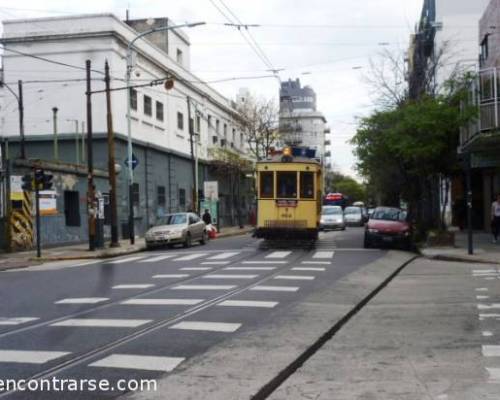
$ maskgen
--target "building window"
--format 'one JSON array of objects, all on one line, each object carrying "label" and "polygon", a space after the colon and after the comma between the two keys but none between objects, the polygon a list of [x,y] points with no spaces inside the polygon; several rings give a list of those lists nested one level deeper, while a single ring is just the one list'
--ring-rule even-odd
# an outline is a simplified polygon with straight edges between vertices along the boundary
[{"label": "building window", "polygon": [[218,120],[216,120],[216,133],[219,134],[220,132],[220,121]]},{"label": "building window", "polygon": [[182,64],[183,64],[183,54],[182,50],[178,49],[177,48],[176,55],[176,59],[177,63]]},{"label": "building window", "polygon": [[277,198],[297,198],[297,172],[277,172]]},{"label": "building window", "polygon": [[196,133],[200,133],[201,129],[200,131],[201,125],[201,119],[199,115],[197,115],[196,118],[195,131]]},{"label": "building window", "polygon": [[144,108],[144,114],[150,116],[152,116],[152,100],[150,96],[145,95],[143,100]]},{"label": "building window", "polygon": [[300,197],[302,198],[313,199],[314,197],[314,173],[310,172],[300,172]]},{"label": "building window", "polygon": [[177,125],[178,129],[183,130],[184,128],[184,123],[183,114],[180,112],[178,112],[177,115]]},{"label": "building window", "polygon": [[163,121],[164,119],[164,112],[163,103],[156,101],[156,119],[160,121]]},{"label": "building window", "polygon": [[165,186],[157,186],[157,203],[158,207],[165,207],[166,205],[166,193]]},{"label": "building window", "polygon": [[482,42],[481,43],[481,54],[480,52],[481,61],[483,62],[487,60],[489,53],[489,45],[488,41],[489,35],[485,35],[485,36]]},{"label": "building window", "polygon": [[74,226],[79,227],[81,224],[80,216],[79,191],[64,191],[64,206],[65,220],[66,226]]},{"label": "building window", "polygon": [[244,138],[243,133],[240,133],[240,147],[243,147],[244,143]]},{"label": "building window", "polygon": [[227,139],[227,124],[224,124],[223,127],[223,134],[225,139]]},{"label": "building window", "polygon": [[236,142],[236,130],[234,127],[232,130],[232,141],[235,142]]},{"label": "building window", "polygon": [[274,173],[272,172],[261,172],[260,175],[259,190],[260,188],[260,197],[263,198],[273,198],[274,186]]},{"label": "building window", "polygon": [[140,201],[139,183],[133,183],[132,188],[132,202],[133,206],[138,207],[139,207]]},{"label": "building window", "polygon": [[213,129],[212,124],[212,116],[210,115],[207,116],[207,121],[208,129]]},{"label": "building window", "polygon": [[137,110],[137,99],[138,97],[137,90],[136,90],[132,88],[130,90],[130,105],[131,109],[136,110]]},{"label": "building window", "polygon": [[185,189],[181,188],[179,190],[179,206],[181,209],[185,209],[186,203],[186,193]]}]

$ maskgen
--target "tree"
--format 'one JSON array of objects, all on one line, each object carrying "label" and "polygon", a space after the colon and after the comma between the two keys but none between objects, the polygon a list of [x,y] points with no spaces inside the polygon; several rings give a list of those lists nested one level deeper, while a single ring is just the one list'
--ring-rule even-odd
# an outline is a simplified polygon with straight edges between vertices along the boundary
[{"label": "tree", "polygon": [[364,185],[359,183],[353,178],[336,171],[328,171],[325,176],[326,192],[337,192],[341,193],[349,198],[350,203],[358,201],[366,201],[366,189]]},{"label": "tree", "polygon": [[356,146],[355,153],[359,161],[357,166],[360,173],[368,179],[370,183],[377,185],[380,192],[392,193],[409,204],[410,210],[417,218],[424,231],[435,224],[421,213],[422,205],[432,194],[433,177],[440,176],[450,177],[458,168],[457,151],[459,130],[475,117],[476,109],[472,107],[459,107],[467,97],[466,86],[472,78],[469,74],[459,79],[451,80],[447,82],[442,93],[434,96],[426,95],[416,100],[407,100],[403,103],[390,109],[374,112],[371,116],[362,119],[352,143]]},{"label": "tree", "polygon": [[250,152],[254,158],[258,161],[266,157],[270,150],[277,142],[279,138],[278,131],[278,108],[274,100],[268,100],[261,98],[257,99],[249,95],[245,102],[240,104],[237,108],[242,116],[241,128],[247,140]]}]

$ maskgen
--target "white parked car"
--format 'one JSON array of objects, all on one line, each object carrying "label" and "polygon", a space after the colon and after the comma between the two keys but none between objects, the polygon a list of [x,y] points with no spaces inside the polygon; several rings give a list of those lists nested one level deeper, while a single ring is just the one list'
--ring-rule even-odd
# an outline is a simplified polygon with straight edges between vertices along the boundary
[{"label": "white parked car", "polygon": [[345,231],[346,227],[343,210],[340,206],[323,206],[320,219],[320,230],[337,229],[341,229]]},{"label": "white parked car", "polygon": [[344,216],[346,224],[350,226],[363,226],[365,221],[362,208],[355,206],[349,206],[351,207],[346,207],[344,211]]},{"label": "white parked car", "polygon": [[190,247],[194,241],[198,241],[202,244],[207,243],[208,237],[205,223],[194,213],[177,213],[173,214],[169,214],[159,220],[157,225],[148,230],[145,235],[146,247],[149,249],[160,246],[178,244],[182,244],[186,247]]}]

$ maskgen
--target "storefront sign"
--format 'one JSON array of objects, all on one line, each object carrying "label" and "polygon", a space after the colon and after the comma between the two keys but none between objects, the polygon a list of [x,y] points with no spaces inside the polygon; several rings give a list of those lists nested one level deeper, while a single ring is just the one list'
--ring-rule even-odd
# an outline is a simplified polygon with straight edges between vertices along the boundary
[{"label": "storefront sign", "polygon": [[54,190],[45,190],[39,192],[39,196],[40,200],[39,202],[40,208],[40,215],[44,216],[53,215],[57,215],[57,192]]}]

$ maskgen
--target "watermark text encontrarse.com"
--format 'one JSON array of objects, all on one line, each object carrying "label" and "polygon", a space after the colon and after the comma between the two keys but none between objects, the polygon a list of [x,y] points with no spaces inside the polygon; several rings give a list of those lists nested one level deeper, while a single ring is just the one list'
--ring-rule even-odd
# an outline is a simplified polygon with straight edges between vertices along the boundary
[{"label": "watermark text encontrarse.com", "polygon": [[115,382],[111,382],[106,379],[77,379],[52,377],[47,379],[0,379],[0,392],[18,391],[23,392],[27,391],[32,392],[79,392],[84,391],[95,392],[99,391],[103,392],[118,391],[157,391],[157,381],[153,379],[120,379]]}]

